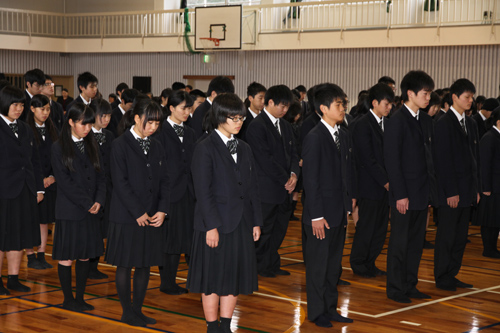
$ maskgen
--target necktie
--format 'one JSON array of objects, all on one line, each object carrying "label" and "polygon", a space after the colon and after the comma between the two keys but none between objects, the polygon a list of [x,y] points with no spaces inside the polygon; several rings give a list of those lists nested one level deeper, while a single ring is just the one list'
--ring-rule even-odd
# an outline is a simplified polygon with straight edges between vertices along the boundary
[{"label": "necktie", "polygon": [[19,128],[17,123],[13,123],[9,124],[9,126],[14,133],[14,134],[18,134]]},{"label": "necktie", "polygon": [[237,150],[237,146],[238,144],[236,139],[231,139],[233,140],[230,140],[226,143],[227,147],[228,148],[231,155],[236,154]]},{"label": "necktie", "polygon": [[46,128],[44,127],[37,127],[37,130],[39,134],[43,137],[47,136],[46,135]]},{"label": "necktie", "polygon": [[176,124],[174,124],[173,127],[175,132],[178,136],[179,137],[183,137],[184,135],[184,127]]},{"label": "necktie", "polygon": [[335,132],[334,133],[335,143],[337,147],[337,148],[340,152],[340,147],[339,132],[337,131]]},{"label": "necktie", "polygon": [[150,146],[150,141],[149,139],[145,139],[137,138],[138,141],[142,149],[145,153],[146,154],[148,154]]},{"label": "necktie", "polygon": [[276,128],[279,134],[281,135],[281,133],[279,127],[279,120],[276,120],[275,125]]},{"label": "necktie", "polygon": [[467,133],[465,124],[465,120],[463,117],[460,121],[461,126],[464,132]]},{"label": "necktie", "polygon": [[80,152],[83,154],[85,151],[84,145],[84,141],[82,140],[80,141],[76,141],[75,143]]},{"label": "necktie", "polygon": [[105,135],[104,133],[94,132],[94,135],[96,140],[99,145],[101,145],[105,143],[106,142]]},{"label": "necktie", "polygon": [[384,131],[383,126],[383,120],[380,120],[379,125],[382,131]]}]

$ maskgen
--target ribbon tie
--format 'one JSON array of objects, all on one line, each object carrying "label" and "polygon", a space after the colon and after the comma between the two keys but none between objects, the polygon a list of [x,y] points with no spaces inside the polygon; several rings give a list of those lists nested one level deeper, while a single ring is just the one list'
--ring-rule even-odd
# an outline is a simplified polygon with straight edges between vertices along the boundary
[{"label": "ribbon tie", "polygon": [[103,133],[98,132],[94,132],[94,135],[96,140],[99,145],[101,145],[105,143],[106,141],[105,134]]},{"label": "ribbon tie", "polygon": [[85,151],[84,145],[84,141],[82,140],[80,141],[76,141],[75,143],[80,152],[83,154]]},{"label": "ribbon tie", "polygon": [[12,123],[10,124],[9,125],[9,126],[14,133],[14,134],[18,134],[19,128],[18,124],[16,123]]},{"label": "ribbon tie", "polygon": [[236,139],[232,139],[228,141],[227,141],[226,145],[229,150],[230,154],[232,155],[237,153],[237,147],[238,143]]},{"label": "ribbon tie", "polygon": [[146,154],[148,154],[150,146],[151,141],[149,139],[145,139],[137,138],[137,140],[139,143],[142,149],[145,153]]},{"label": "ribbon tie", "polygon": [[183,137],[184,135],[184,127],[176,124],[175,125],[174,123],[173,128],[178,137]]}]

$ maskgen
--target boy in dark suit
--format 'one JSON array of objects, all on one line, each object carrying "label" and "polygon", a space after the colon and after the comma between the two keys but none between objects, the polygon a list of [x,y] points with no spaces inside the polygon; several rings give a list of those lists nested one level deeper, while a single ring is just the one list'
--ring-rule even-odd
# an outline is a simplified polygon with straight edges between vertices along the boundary
[{"label": "boy in dark suit", "polygon": [[330,321],[353,322],[350,318],[343,317],[336,311],[338,296],[337,285],[341,272],[341,265],[347,222],[347,214],[352,211],[355,204],[354,188],[352,180],[352,148],[349,132],[337,124],[341,123],[345,114],[346,95],[341,88],[333,84],[325,84],[315,91],[314,98],[315,108],[322,118],[318,125],[312,129],[304,140],[303,147],[303,167],[304,187],[307,192],[303,215],[304,228],[307,235],[307,255],[306,278],[308,310],[308,318],[320,327],[332,327]]},{"label": "boy in dark suit", "polygon": [[477,113],[470,117],[476,122],[478,130],[479,139],[481,139],[487,131],[486,121],[491,115],[493,110],[500,106],[500,102],[494,98],[486,99]]},{"label": "boy in dark suit", "polygon": [[26,121],[27,113],[30,112],[30,107],[31,99],[33,96],[41,93],[43,85],[45,84],[45,74],[39,69],[38,68],[27,71],[24,76],[26,86],[25,95],[26,101],[24,105],[24,109],[19,119],[25,121]]},{"label": "boy in dark suit", "polygon": [[350,262],[353,273],[365,277],[374,277],[378,275],[386,275],[386,272],[382,271],[375,266],[375,262],[383,247],[387,231],[389,211],[388,197],[389,181],[385,167],[383,149],[384,122],[390,111],[394,100],[394,93],[390,86],[379,82],[369,90],[370,112],[360,117],[353,131],[353,139],[358,175],[358,198],[359,216],[353,241],[350,258]]},{"label": "boy in dark suit", "polygon": [[126,83],[122,82],[123,83],[118,84],[115,90],[117,98],[111,104],[111,108],[114,109],[122,102],[122,97],[121,97],[124,90],[129,89],[129,87]]},{"label": "boy in dark suit", "polygon": [[109,125],[107,129],[111,131],[115,136],[118,137],[118,127],[121,120],[124,114],[131,109],[134,101],[136,97],[139,93],[136,89],[125,89],[121,95],[121,101],[119,105],[115,108],[112,111],[111,119]]},{"label": "boy in dark suit", "polygon": [[411,303],[410,298],[431,298],[416,288],[418,281],[418,269],[424,245],[426,220],[431,188],[429,174],[434,172],[428,168],[433,163],[429,159],[428,151],[432,140],[432,133],[433,125],[432,118],[424,112],[418,111],[428,106],[434,82],[430,76],[422,71],[411,71],[406,74],[401,83],[402,97],[405,104],[386,121],[384,135],[384,160],[389,182],[389,203],[391,207],[391,233],[388,250],[387,261],[387,284],[386,291],[389,299],[402,303]]},{"label": "boy in dark suit", "polygon": [[95,98],[97,92],[98,80],[94,75],[89,72],[85,72],[78,75],[77,82],[78,88],[81,94],[76,98],[68,105],[67,110],[69,110],[74,103],[82,103],[86,105],[90,105],[92,99]]},{"label": "boy in dark suit", "polygon": [[252,82],[247,88],[247,97],[250,104],[246,113],[245,120],[241,129],[237,136],[239,138],[245,140],[246,131],[249,125],[257,115],[261,112],[264,107],[266,88],[261,84],[256,82]]},{"label": "boy in dark suit", "polygon": [[438,183],[439,208],[438,212],[439,224],[437,232],[434,259],[434,272],[436,287],[444,290],[455,291],[457,287],[462,288],[472,288],[472,285],[459,280],[455,277],[459,273],[467,240],[471,206],[476,206],[479,201],[480,186],[479,179],[479,137],[476,123],[469,117],[465,115],[465,111],[470,109],[476,89],[473,83],[466,79],[459,79],[452,84],[450,91],[453,103],[448,112],[440,118],[435,127],[436,139],[434,145],[435,151],[436,171]]},{"label": "boy in dark suit", "polygon": [[280,258],[278,250],[286,235],[291,211],[291,194],[295,187],[299,173],[299,161],[291,125],[286,121],[281,119],[286,113],[293,97],[289,88],[283,85],[270,87],[265,94],[265,108],[249,125],[246,135],[247,142],[251,147],[255,158],[258,177],[264,224],[261,237],[257,245],[256,251],[257,255],[258,273],[265,277],[274,277],[278,275],[289,275],[290,273],[280,268]]},{"label": "boy in dark suit", "polygon": [[42,94],[48,97],[50,102],[50,116],[54,124],[59,132],[61,131],[64,120],[64,115],[62,106],[58,102],[54,102],[52,98],[54,94],[54,84],[52,79],[53,78],[46,74],[46,79],[44,84],[42,88],[41,94]]},{"label": "boy in dark suit", "polygon": [[231,80],[227,77],[222,76],[218,76],[211,80],[208,88],[207,95],[208,96],[204,103],[197,107],[190,122],[190,126],[195,132],[196,138],[202,137],[203,131],[203,120],[206,114],[211,107],[213,99],[219,94],[224,93],[234,93],[234,86]]}]

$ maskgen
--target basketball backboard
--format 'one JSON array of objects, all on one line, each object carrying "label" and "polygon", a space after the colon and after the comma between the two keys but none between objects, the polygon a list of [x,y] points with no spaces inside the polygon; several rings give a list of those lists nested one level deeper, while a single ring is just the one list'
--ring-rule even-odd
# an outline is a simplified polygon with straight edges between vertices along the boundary
[{"label": "basketball backboard", "polygon": [[241,36],[242,8],[240,4],[236,6],[227,6],[195,7],[195,50],[241,49]]}]

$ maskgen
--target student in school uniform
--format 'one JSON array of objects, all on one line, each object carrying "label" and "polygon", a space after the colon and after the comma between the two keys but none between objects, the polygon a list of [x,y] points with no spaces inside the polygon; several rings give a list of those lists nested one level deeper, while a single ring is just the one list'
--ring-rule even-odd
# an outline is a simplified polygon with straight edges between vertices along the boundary
[{"label": "student in school uniform", "polygon": [[52,100],[52,98],[54,95],[54,83],[52,79],[49,75],[45,75],[45,82],[42,88],[41,93],[49,98],[50,106],[50,117],[53,123],[56,127],[58,132],[60,132],[62,128],[62,125],[64,121],[64,114],[62,105]]},{"label": "student in school uniform", "polygon": [[63,88],[62,91],[62,96],[59,96],[57,99],[57,103],[58,103],[62,106],[63,110],[64,115],[65,114],[67,110],[67,107],[74,99],[70,96],[67,88]]},{"label": "student in school uniform", "polygon": [[198,89],[194,89],[189,92],[189,93],[193,100],[193,105],[191,114],[191,118],[192,116],[196,110],[198,106],[205,102],[206,98],[206,94],[200,90]]},{"label": "student in school uniform", "polygon": [[494,98],[490,98],[485,100],[485,101],[482,105],[480,110],[475,114],[470,117],[476,122],[478,129],[478,134],[480,139],[485,135],[488,130],[486,124],[487,119],[491,116],[493,110],[500,106],[500,102]]},{"label": "student in school uniform", "polygon": [[24,107],[24,111],[19,119],[25,121],[30,110],[30,101],[33,96],[41,93],[43,85],[45,84],[45,74],[39,69],[38,68],[27,71],[24,76],[26,87],[24,92],[26,101]]},{"label": "student in school uniform", "polygon": [[[124,120],[127,130],[113,142],[111,152],[111,173],[113,186],[106,258],[107,263],[117,266],[116,275],[116,286],[123,312],[121,321],[133,326],[143,326],[156,323],[156,319],[143,315],[142,308],[148,286],[151,266],[160,266],[162,262],[162,245],[164,232],[160,229],[169,210],[169,184],[165,154],[160,142],[151,137],[159,127],[163,115],[159,105],[148,98],[141,98],[127,114]],[[131,268],[135,268],[133,280],[133,305],[131,299]]]},{"label": "student in school uniform", "polygon": [[427,151],[433,141],[432,136],[433,123],[432,118],[425,113],[418,111],[428,105],[434,82],[430,76],[422,71],[411,71],[406,74],[401,83],[401,89],[404,105],[390,117],[384,125],[384,160],[389,182],[389,204],[391,208],[391,232],[388,249],[387,262],[387,281],[386,292],[388,298],[400,303],[411,303],[411,298],[423,299],[431,297],[419,291],[416,287],[418,280],[418,270],[424,243],[427,211],[430,201],[430,195],[429,164]]},{"label": "student in school uniform", "polygon": [[45,191],[44,200],[39,203],[38,207],[41,241],[36,256],[32,248],[26,250],[29,268],[42,269],[53,268],[53,266],[46,261],[45,257],[48,235],[48,224],[55,222],[56,183],[51,163],[51,148],[53,144],[58,138],[58,132],[50,117],[51,110],[49,98],[44,95],[41,94],[33,96],[31,100],[31,111],[27,117],[27,122],[33,133],[35,140],[35,147],[37,148],[40,158],[40,163],[43,174],[43,182]]},{"label": "student in school uniform", "polygon": [[245,137],[246,131],[249,125],[254,118],[261,112],[264,107],[265,96],[266,88],[261,84],[256,82],[252,82],[247,88],[247,95],[249,106],[246,115],[245,120],[241,129],[237,136],[239,138],[245,141]]},{"label": "student in school uniform", "polygon": [[303,143],[303,167],[304,187],[307,193],[303,214],[303,220],[305,231],[307,235],[307,254],[306,277],[308,312],[308,319],[314,322],[318,327],[332,327],[331,321],[350,323],[351,319],[342,316],[336,311],[338,298],[337,284],[341,273],[341,263],[347,223],[347,215],[355,205],[355,185],[353,181],[352,152],[352,145],[349,132],[337,124],[342,122],[345,112],[346,95],[341,88],[333,84],[324,84],[319,88],[315,90],[314,99],[315,107],[322,120],[307,135]]},{"label": "student in school uniform", "polygon": [[164,119],[166,119],[170,114],[170,112],[167,107],[169,97],[170,97],[173,91],[171,88],[165,88],[167,89],[163,89],[159,97],[160,97],[160,102]]},{"label": "student in school uniform", "polygon": [[438,184],[439,206],[438,214],[439,218],[439,225],[437,229],[434,257],[434,275],[437,288],[454,292],[457,288],[472,288],[472,284],[460,281],[456,277],[459,273],[467,241],[468,229],[471,213],[471,207],[476,206],[479,201],[481,191],[480,182],[479,140],[477,124],[464,113],[471,108],[475,87],[473,83],[466,79],[459,79],[452,84],[450,91],[453,103],[448,112],[439,119],[435,126],[435,165]]},{"label": "student in school uniform", "polygon": [[291,213],[292,203],[291,193],[294,191],[300,171],[298,155],[294,141],[292,126],[282,118],[287,111],[290,104],[293,100],[293,96],[289,88],[283,85],[278,85],[267,89],[265,97],[265,108],[249,125],[246,136],[247,142],[251,146],[256,163],[264,223],[262,230],[262,236],[257,244],[258,274],[265,277],[276,277],[276,275],[291,275],[288,271],[282,269],[278,250],[282,243],[286,234]]},{"label": "student in school uniform", "polygon": [[113,133],[117,137],[119,136],[118,129],[121,121],[124,114],[132,108],[135,99],[139,93],[136,89],[125,89],[121,95],[121,102],[116,108],[112,109],[111,119],[107,129]]},{"label": "student in school uniform", "polygon": [[[2,266],[5,253],[8,261],[8,272],[7,289],[22,292],[28,292],[32,289],[20,283],[18,278],[20,265],[24,249],[40,245],[40,228],[37,203],[41,202],[44,197],[44,190],[41,167],[39,160],[39,155],[36,149],[32,131],[27,124],[19,120],[24,108],[25,97],[23,91],[7,84],[0,92],[0,142],[2,143],[0,151],[0,159],[4,176],[0,178],[0,231],[0,269]],[[10,293],[4,286],[0,278],[0,295],[9,295]]]},{"label": "student in school uniform", "polygon": [[[246,112],[242,101],[235,94],[227,93],[214,98],[210,115],[211,123],[214,129],[202,142],[198,143],[193,154],[192,171],[196,198],[193,245],[187,287],[191,292],[202,293],[203,308],[207,325],[207,332],[231,332],[230,324],[239,294],[250,294],[258,289],[258,282],[254,241],[259,240],[262,217],[257,182],[257,171],[251,149],[245,142],[235,137],[242,125]],[[220,303],[220,329],[217,321]]]},{"label": "student in school uniform", "polygon": [[221,76],[216,76],[209,84],[206,101],[196,109],[191,120],[191,126],[195,132],[196,138],[200,138],[203,134],[203,120],[206,114],[211,107],[213,99],[218,95],[224,93],[234,93],[234,86],[231,80],[227,77]]},{"label": "student in school uniform", "polygon": [[481,177],[482,179],[482,194],[478,209],[478,220],[481,226],[481,235],[483,243],[483,256],[491,258],[500,258],[500,252],[497,245],[500,228],[500,126],[500,107],[497,107],[488,118],[487,124],[492,126],[483,137],[480,142]]},{"label": "student in school uniform", "polygon": [[387,232],[389,213],[389,203],[388,199],[389,181],[385,167],[383,147],[384,124],[394,101],[394,93],[389,85],[382,83],[378,83],[369,89],[370,112],[358,118],[352,134],[358,174],[358,196],[359,218],[353,240],[350,258],[350,262],[353,273],[368,278],[387,274],[375,266],[375,262],[383,247]]},{"label": "student in school uniform", "polygon": [[122,101],[122,97],[121,97],[124,90],[129,89],[129,85],[124,82],[120,82],[122,83],[118,84],[115,90],[115,93],[117,97],[111,104],[111,108],[112,110],[116,108]]},{"label": "student in school uniform", "polygon": [[[56,222],[54,234],[53,259],[59,261],[58,274],[64,296],[63,308],[74,311],[94,310],[93,306],[84,301],[84,296],[90,265],[89,258],[99,257],[103,252],[103,244],[98,213],[105,202],[106,192],[105,173],[102,165],[97,143],[92,135],[88,135],[95,120],[95,114],[91,108],[82,103],[75,103],[69,109],[58,141],[52,145],[52,154],[51,158],[54,175],[57,180],[56,217]],[[72,292],[72,261],[76,261],[75,267],[76,283],[76,298]]]},{"label": "student in school uniform", "polygon": [[195,197],[190,167],[195,144],[195,135],[193,130],[183,123],[189,118],[193,101],[189,94],[181,89],[173,92],[168,101],[167,107],[170,111],[170,116],[165,120],[158,137],[164,149],[167,163],[166,168],[170,182],[170,219],[164,229],[166,233],[164,244],[164,259],[160,272],[161,282],[160,291],[172,295],[179,295],[189,292],[186,288],[181,287],[175,282],[181,253],[185,255],[186,260],[189,265],[189,258],[193,236],[194,210]]},{"label": "student in school uniform", "polygon": [[[113,133],[106,129],[110,122],[112,109],[110,103],[101,98],[102,99],[94,99],[89,106],[94,110],[95,116],[95,121],[92,127],[92,134],[95,138],[98,145],[101,156],[101,164],[106,176],[106,201],[101,210],[100,218],[101,232],[103,239],[107,238],[109,224],[110,206],[112,190],[111,172],[110,165],[111,146],[115,137]],[[89,279],[105,279],[109,276],[98,270],[98,266],[100,257],[90,258],[90,264]]]},{"label": "student in school uniform", "polygon": [[77,85],[80,92],[80,95],[76,98],[68,105],[67,110],[69,110],[73,104],[78,103],[82,103],[86,105],[90,104],[92,99],[95,98],[98,90],[98,78],[89,72],[85,72],[78,75],[77,81]]}]

